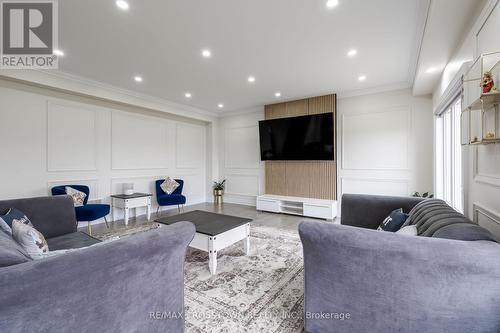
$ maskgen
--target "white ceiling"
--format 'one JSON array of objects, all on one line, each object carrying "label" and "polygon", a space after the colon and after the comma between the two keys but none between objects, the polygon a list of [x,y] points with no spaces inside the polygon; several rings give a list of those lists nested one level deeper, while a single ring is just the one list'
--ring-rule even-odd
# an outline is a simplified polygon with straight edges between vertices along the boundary
[{"label": "white ceiling", "polygon": [[[343,93],[392,85],[410,86],[413,78],[411,73],[416,61],[415,53],[420,44],[418,33],[419,22],[420,0],[342,0],[334,10],[328,10],[325,5],[326,0],[176,0],[128,0],[130,7],[128,11],[118,10],[114,0],[66,0],[59,2],[60,48],[67,54],[60,62],[60,70],[90,79],[160,98],[215,112],[239,110],[285,100],[334,92]],[[205,47],[213,51],[210,59],[203,58],[200,53]],[[345,54],[352,48],[358,49],[358,55],[352,59]],[[139,84],[132,79],[137,74],[145,80]],[[252,85],[246,81],[251,74],[257,78]],[[367,81],[358,82],[359,75],[367,75]],[[276,91],[282,92],[281,100],[273,96]],[[193,95],[189,100],[183,96],[188,91]],[[220,102],[226,106],[222,111],[217,108]]]},{"label": "white ceiling", "polygon": [[[415,48],[416,38],[418,0],[340,0],[340,4],[333,10],[326,9],[326,0],[212,0],[152,1],[128,0],[130,7],[128,11],[118,10],[114,0],[67,0],[59,2],[60,47],[66,54],[59,64],[62,71],[130,90],[211,111],[230,111],[243,109],[280,101],[333,92],[341,93],[390,85],[409,85],[412,54]],[[213,51],[210,59],[203,58],[200,53],[205,47]],[[345,54],[352,48],[358,49],[358,55],[352,59]],[[145,80],[139,84],[132,79],[136,75],[141,75]],[[256,82],[251,84],[246,81],[249,75],[256,76]],[[367,81],[358,82],[359,75],[367,75]],[[276,90],[282,93],[281,100],[273,96]],[[193,97],[188,100],[183,95],[189,91]],[[223,110],[217,109],[220,102],[226,106]]]}]

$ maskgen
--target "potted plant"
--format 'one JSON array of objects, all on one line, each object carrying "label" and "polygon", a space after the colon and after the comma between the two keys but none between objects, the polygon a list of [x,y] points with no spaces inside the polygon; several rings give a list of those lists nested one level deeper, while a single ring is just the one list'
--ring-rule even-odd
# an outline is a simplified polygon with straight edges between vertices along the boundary
[{"label": "potted plant", "polygon": [[224,194],[226,179],[223,179],[225,180],[219,182],[215,181],[213,183],[213,187],[214,203],[218,204],[222,204],[222,198]]},{"label": "potted plant", "polygon": [[430,192],[426,192],[421,195],[419,192],[416,192],[411,196],[416,197],[417,197],[429,199],[434,198],[434,195],[429,193]]}]

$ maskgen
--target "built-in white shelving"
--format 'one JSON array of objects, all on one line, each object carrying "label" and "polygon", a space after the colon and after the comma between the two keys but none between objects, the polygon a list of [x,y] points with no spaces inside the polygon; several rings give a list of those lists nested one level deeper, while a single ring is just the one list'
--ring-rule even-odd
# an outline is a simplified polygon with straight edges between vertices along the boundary
[{"label": "built-in white shelving", "polygon": [[298,197],[294,197],[274,195],[264,195],[257,197],[257,210],[278,213],[312,217],[329,220],[333,220],[337,215],[337,201],[333,200],[327,200]]},{"label": "built-in white shelving", "polygon": [[500,91],[495,91],[487,93],[483,93],[483,89],[481,83],[486,72],[492,73],[497,88],[500,84],[500,52],[495,52],[482,55],[476,59],[464,76],[463,80],[462,97],[462,113],[461,117],[462,127],[462,145],[473,145],[495,143],[500,142],[500,113],[499,109],[500,95]]}]

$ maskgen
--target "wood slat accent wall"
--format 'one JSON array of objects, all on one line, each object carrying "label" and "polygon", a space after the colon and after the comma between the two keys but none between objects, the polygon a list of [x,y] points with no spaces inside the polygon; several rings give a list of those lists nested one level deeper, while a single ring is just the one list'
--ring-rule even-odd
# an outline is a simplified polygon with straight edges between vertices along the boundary
[{"label": "wood slat accent wall", "polygon": [[[265,166],[266,194],[273,194],[277,195],[305,197],[323,199],[336,200],[337,178],[337,169],[336,160],[332,161],[266,161]],[[334,115],[334,139],[335,153],[337,152],[336,141],[336,94],[317,97],[289,102],[270,105],[265,105],[265,120],[332,112]]]}]

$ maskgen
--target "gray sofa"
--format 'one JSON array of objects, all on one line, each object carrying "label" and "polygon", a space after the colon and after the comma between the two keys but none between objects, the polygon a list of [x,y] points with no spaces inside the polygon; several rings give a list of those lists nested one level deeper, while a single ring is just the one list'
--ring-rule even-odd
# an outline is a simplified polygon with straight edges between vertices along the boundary
[{"label": "gray sofa", "polygon": [[[183,269],[187,247],[194,236],[195,228],[191,223],[181,222],[171,226],[163,226],[156,230],[135,235],[130,237],[53,257],[0,268],[0,332],[184,332],[184,282]],[[68,196],[0,201],[0,214],[13,207],[23,211],[42,234],[48,239],[49,250],[87,246],[100,241],[77,231],[73,202]]]},{"label": "gray sofa", "polygon": [[[312,222],[303,222],[298,228],[303,245],[305,272],[305,331],[310,332],[389,333],[394,332],[417,333],[500,333],[500,246],[489,232],[474,224],[440,200],[423,200],[414,198],[356,195],[344,195],[342,199],[342,212],[341,225]],[[419,236],[410,236],[374,230],[391,211],[402,207],[410,216],[406,223],[416,225]]]}]

